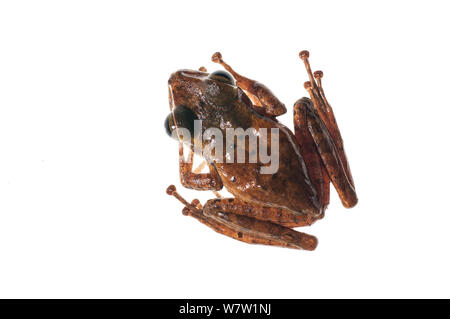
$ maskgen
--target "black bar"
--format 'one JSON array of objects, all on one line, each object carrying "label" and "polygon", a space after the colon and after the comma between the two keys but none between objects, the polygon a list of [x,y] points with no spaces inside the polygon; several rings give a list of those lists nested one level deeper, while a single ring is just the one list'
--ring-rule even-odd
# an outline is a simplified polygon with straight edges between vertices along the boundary
[{"label": "black bar", "polygon": [[434,310],[444,309],[445,313],[450,303],[446,300],[306,300],[284,299],[266,299],[262,300],[248,299],[231,300],[219,299],[183,299],[165,300],[161,299],[119,300],[110,299],[106,300],[87,300],[83,299],[73,300],[56,300],[42,299],[40,300],[0,300],[0,306],[3,311],[8,305],[15,315],[20,315],[26,312],[36,315],[49,315],[64,316],[68,314],[82,318],[94,312],[103,315],[124,316],[129,319],[130,315],[141,318],[228,318],[306,318],[312,316],[337,316],[354,317],[362,319],[368,316],[383,318],[397,311],[404,316],[408,312],[416,316],[422,313],[428,318]]}]

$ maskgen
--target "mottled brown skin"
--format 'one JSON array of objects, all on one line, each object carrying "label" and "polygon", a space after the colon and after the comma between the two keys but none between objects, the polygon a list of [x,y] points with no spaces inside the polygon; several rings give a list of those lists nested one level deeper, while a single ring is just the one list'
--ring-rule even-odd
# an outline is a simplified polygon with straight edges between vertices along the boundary
[{"label": "mottled brown skin", "polygon": [[[311,74],[307,53],[303,50],[299,55],[305,63],[311,81],[304,84],[312,99],[302,98],[294,104],[294,122],[295,134],[276,120],[276,116],[286,113],[286,108],[266,86],[240,75],[224,62],[220,53],[215,53],[212,58],[213,62],[219,63],[234,76],[236,86],[212,77],[206,71],[180,70],[171,75],[169,81],[169,94],[171,109],[181,104],[193,111],[202,122],[203,130],[212,127],[219,128],[225,137],[227,127],[248,129],[246,128],[279,128],[279,170],[274,174],[261,174],[260,169],[264,164],[259,161],[255,163],[227,163],[223,158],[221,163],[217,159],[208,164],[211,172],[202,174],[193,172],[192,161],[185,162],[183,158],[183,148],[180,144],[180,173],[182,186],[198,190],[219,190],[224,186],[236,198],[209,200],[203,208],[199,203],[189,204],[178,194],[173,186],[169,187],[168,193],[175,196],[185,204],[184,213],[193,217],[218,232],[244,242],[255,243],[310,250],[315,249],[318,240],[314,237],[291,229],[293,227],[310,225],[322,217],[329,201],[329,189],[330,179],[335,187],[344,206],[353,207],[357,202],[353,181],[343,147],[342,139],[330,106],[326,100],[321,83],[322,73]],[[193,155],[193,148],[190,144],[189,160]],[[203,140],[203,148],[209,142]],[[268,144],[270,150],[270,138]]]}]

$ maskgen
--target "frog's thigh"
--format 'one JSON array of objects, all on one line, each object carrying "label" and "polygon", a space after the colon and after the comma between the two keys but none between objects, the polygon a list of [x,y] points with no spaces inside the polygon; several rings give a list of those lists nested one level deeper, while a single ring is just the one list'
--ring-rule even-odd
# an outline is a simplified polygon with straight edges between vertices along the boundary
[{"label": "frog's thigh", "polygon": [[193,172],[193,151],[194,150],[190,149],[187,161],[184,160],[183,150],[183,146],[184,145],[180,144],[179,153],[179,160],[180,182],[184,187],[196,190],[220,190],[224,187],[221,179],[215,168],[209,165],[210,171],[209,173],[201,173]]},{"label": "frog's thigh", "polygon": [[313,140],[322,162],[325,167],[330,179],[337,191],[342,203],[346,207],[352,207],[356,205],[357,201],[357,196],[350,178],[347,175],[344,165],[334,142],[327,128],[324,123],[314,111],[311,101],[309,99],[303,98],[297,102],[305,109],[307,126]]},{"label": "frog's thigh", "polygon": [[[208,201],[205,206],[202,213],[195,211],[190,211],[190,215],[211,228],[217,232],[241,241],[248,243],[269,245],[308,250],[314,250],[317,245],[317,241],[316,237],[300,232],[298,232],[288,227],[283,226],[270,221],[260,220],[246,215],[248,212],[244,210],[237,213],[227,211],[223,211],[215,205],[221,201],[228,202],[228,198],[221,200],[216,200]],[[242,208],[239,205],[235,208]]]},{"label": "frog's thigh", "polygon": [[307,116],[313,116],[309,113],[313,110],[307,108],[301,99],[294,104],[294,125],[295,135],[300,147],[300,151],[306,165],[310,179],[318,194],[319,200],[323,209],[329,204],[330,181],[325,168],[321,160],[314,141],[308,128],[307,121]]},{"label": "frog's thigh", "polygon": [[244,202],[234,198],[226,198],[224,199],[215,199],[207,201],[204,208],[205,214],[207,214],[211,211],[222,212],[227,212],[235,214],[242,215],[263,221],[267,221],[287,227],[294,227],[309,226],[322,217],[321,215],[317,216],[306,214],[296,214],[287,209],[255,205]]}]

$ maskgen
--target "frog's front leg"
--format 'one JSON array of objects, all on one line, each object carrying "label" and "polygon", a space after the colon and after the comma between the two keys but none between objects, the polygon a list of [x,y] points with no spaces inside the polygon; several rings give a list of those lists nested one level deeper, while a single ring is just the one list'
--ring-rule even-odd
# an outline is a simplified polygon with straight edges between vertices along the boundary
[{"label": "frog's front leg", "polygon": [[286,113],[286,108],[284,104],[272,93],[270,89],[263,84],[245,77],[239,74],[232,69],[227,63],[223,61],[222,56],[220,52],[213,53],[212,60],[213,62],[221,64],[228,72],[230,72],[235,79],[238,87],[245,91],[255,106],[257,110],[263,108],[263,109],[258,111],[262,111],[267,115],[275,117]]},{"label": "frog's front leg", "polygon": [[246,243],[271,245],[298,249],[313,250],[316,248],[318,242],[316,237],[300,232],[294,230],[290,228],[271,221],[261,220],[252,216],[256,212],[248,210],[253,206],[247,204],[245,209],[243,209],[242,203],[233,203],[229,201],[233,199],[217,199],[208,201],[203,208],[196,199],[191,203],[189,203],[177,193],[175,187],[172,185],[167,188],[167,194],[174,196],[178,199],[186,206],[183,210],[184,214],[195,218],[199,221],[217,232]]},{"label": "frog's front leg", "polygon": [[222,189],[223,185],[222,181],[219,175],[215,169],[212,165],[208,165],[210,169],[210,173],[199,173],[198,170],[193,171],[193,162],[194,154],[192,145],[189,149],[189,152],[187,160],[184,159],[184,150],[183,143],[180,142],[179,149],[179,162],[180,180],[182,185],[187,188],[198,190],[208,190],[217,191]]}]

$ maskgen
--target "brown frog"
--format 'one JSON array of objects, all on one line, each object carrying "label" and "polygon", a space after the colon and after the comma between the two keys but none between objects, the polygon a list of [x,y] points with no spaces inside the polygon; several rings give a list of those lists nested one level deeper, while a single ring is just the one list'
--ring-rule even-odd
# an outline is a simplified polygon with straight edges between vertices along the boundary
[{"label": "brown frog", "polygon": [[[171,110],[165,124],[167,132],[180,140],[180,174],[182,186],[197,190],[212,190],[218,198],[209,200],[203,205],[196,199],[190,203],[180,196],[173,185],[168,187],[167,193],[174,196],[184,204],[183,214],[191,216],[218,232],[244,242],[279,246],[299,249],[314,250],[317,245],[316,237],[291,229],[300,226],[308,226],[322,218],[329,202],[330,182],[334,185],[343,205],[348,208],[355,206],[357,201],[353,180],[343,146],[343,141],[332,110],[325,96],[321,81],[323,74],[320,70],[312,73],[309,61],[309,51],[301,51],[299,55],[305,65],[309,79],[304,85],[310,96],[299,99],[294,106],[294,134],[275,118],[286,112],[286,107],[265,85],[236,73],[223,59],[219,51],[212,56],[212,61],[221,64],[228,72],[218,71],[209,74],[203,66],[199,71],[181,70],[171,74],[169,81],[169,98]],[[225,136],[230,128],[240,128],[261,138],[262,129],[277,133],[277,168],[275,172],[263,174],[261,169],[269,164],[257,155],[250,162],[250,134],[245,142],[240,144],[246,155],[245,162],[228,161],[230,155],[233,159],[240,148],[223,146],[223,150],[216,151],[205,161],[210,173],[200,173],[200,168],[193,170],[193,154],[216,142],[216,135],[204,140],[200,138],[207,128],[215,128]],[[173,133],[179,128],[184,128],[193,134],[188,141]],[[235,198],[223,198],[217,193],[224,186]],[[267,148],[276,145],[272,139],[275,133],[264,136]],[[201,119],[201,132],[195,136],[193,123]],[[189,155],[184,159],[183,142],[188,145]]]}]

